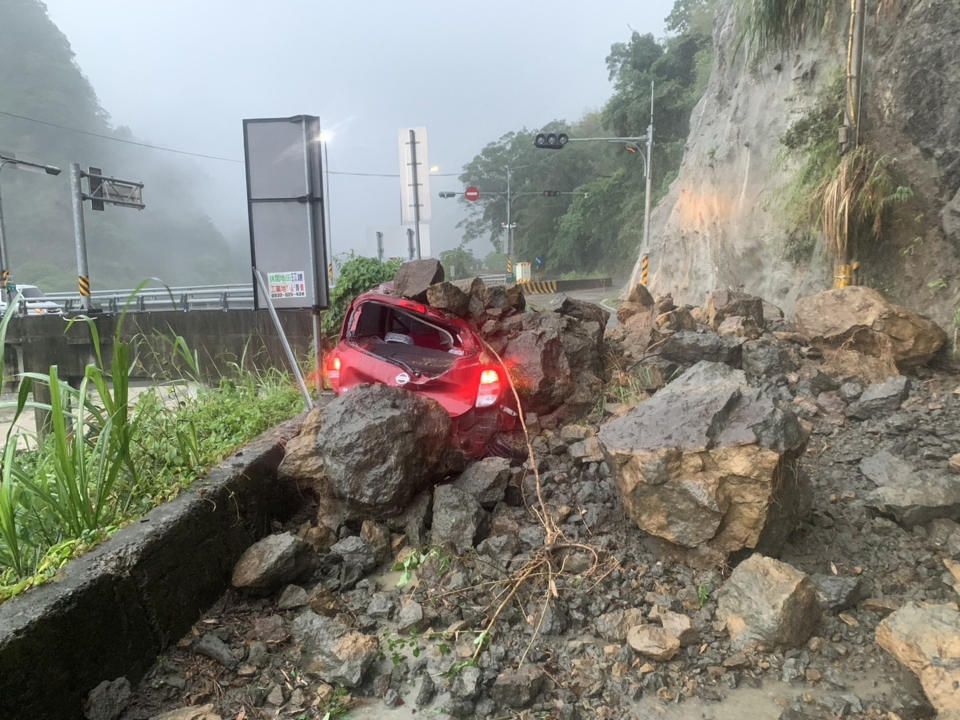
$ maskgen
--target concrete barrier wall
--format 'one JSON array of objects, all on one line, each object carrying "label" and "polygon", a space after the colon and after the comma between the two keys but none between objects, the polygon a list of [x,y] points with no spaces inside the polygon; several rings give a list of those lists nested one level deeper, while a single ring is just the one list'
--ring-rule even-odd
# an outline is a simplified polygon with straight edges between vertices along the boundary
[{"label": "concrete barrier wall", "polygon": [[[171,332],[182,336],[191,350],[196,350],[204,374],[210,379],[229,372],[229,363],[245,358],[247,366],[261,369],[287,366],[281,343],[267,311],[238,310],[210,311],[131,313],[123,319],[122,336],[128,340],[137,335],[146,341],[138,356],[137,377],[149,378],[169,370],[172,351],[159,340],[158,335],[170,336]],[[20,371],[47,372],[50,365],[57,364],[61,378],[77,378],[83,375],[85,366],[94,359],[90,327],[84,322],[76,322],[68,330],[66,320],[56,316],[13,318],[8,328],[5,368],[8,377]],[[312,347],[312,319],[309,312],[280,312],[281,323],[297,357],[305,360]],[[109,363],[112,342],[119,317],[114,315],[103,315],[94,319],[105,362]]]},{"label": "concrete barrier wall", "polygon": [[278,484],[276,473],[287,440],[297,434],[301,421],[299,417],[264,434],[212,471],[176,500],[156,509],[91,552],[68,564],[56,581],[41,586],[0,605],[0,718],[7,720],[72,720],[83,717],[82,705],[89,691],[101,682],[124,676],[135,684],[163,650],[182,636],[228,587],[234,563],[248,546],[269,532],[271,520],[288,518],[300,501],[293,487]]}]

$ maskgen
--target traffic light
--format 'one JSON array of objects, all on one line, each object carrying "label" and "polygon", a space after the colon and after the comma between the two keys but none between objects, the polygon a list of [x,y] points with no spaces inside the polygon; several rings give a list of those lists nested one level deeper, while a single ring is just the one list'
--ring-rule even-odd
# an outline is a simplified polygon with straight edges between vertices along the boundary
[{"label": "traffic light", "polygon": [[100,211],[104,211],[105,207],[102,199],[97,199],[103,197],[102,190],[102,180],[101,182],[102,169],[94,167],[89,167],[89,172],[88,176],[92,210]]},{"label": "traffic light", "polygon": [[455,197],[457,193],[456,192],[448,191],[442,191],[440,192],[439,193],[439,197],[442,198],[453,198]]},{"label": "traffic light", "polygon": [[569,139],[568,135],[564,133],[538,133],[535,138],[535,147],[542,149],[562,149],[567,143]]},{"label": "traffic light", "polygon": [[558,196],[562,193],[561,192],[556,190],[546,190],[542,192],[545,197],[554,197]]}]

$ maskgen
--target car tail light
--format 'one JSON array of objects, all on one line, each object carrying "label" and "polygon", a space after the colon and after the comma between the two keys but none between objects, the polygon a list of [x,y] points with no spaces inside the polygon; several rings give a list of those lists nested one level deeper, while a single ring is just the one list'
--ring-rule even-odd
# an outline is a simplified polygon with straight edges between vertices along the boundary
[{"label": "car tail light", "polygon": [[493,405],[498,401],[501,389],[499,375],[497,371],[492,369],[488,369],[481,372],[479,385],[475,407],[488,407]]},{"label": "car tail light", "polygon": [[327,377],[331,384],[335,386],[339,384],[340,379],[341,359],[337,356],[333,356],[328,365]]}]

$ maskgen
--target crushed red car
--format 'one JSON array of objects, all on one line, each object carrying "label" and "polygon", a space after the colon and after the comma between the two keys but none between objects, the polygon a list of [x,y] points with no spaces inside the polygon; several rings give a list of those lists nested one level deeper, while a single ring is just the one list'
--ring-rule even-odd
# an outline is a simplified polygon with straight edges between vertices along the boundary
[{"label": "crushed red car", "polygon": [[453,422],[454,443],[469,457],[510,454],[511,450],[500,441],[500,436],[514,429],[518,423],[516,407],[506,378],[496,359],[487,352],[479,335],[465,320],[415,301],[386,294],[382,288],[358,296],[347,309],[338,344],[326,360],[326,373],[333,390],[339,395],[363,383],[380,383],[413,391],[436,400],[447,410]]}]

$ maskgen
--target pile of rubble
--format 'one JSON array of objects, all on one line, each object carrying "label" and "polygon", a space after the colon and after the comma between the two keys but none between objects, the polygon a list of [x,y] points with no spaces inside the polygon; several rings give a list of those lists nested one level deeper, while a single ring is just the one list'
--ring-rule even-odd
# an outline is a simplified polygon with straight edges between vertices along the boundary
[{"label": "pile of rubble", "polygon": [[[412,286],[398,276],[396,290],[472,320],[497,351],[530,374],[523,398],[540,421],[532,438],[533,456],[522,462],[492,457],[467,464],[445,450],[449,423],[433,402],[397,388],[357,388],[309,415],[280,468],[315,499],[308,516],[250,548],[233,571],[234,588],[151,673],[121,717],[175,719],[323,717],[352,706],[351,717],[407,717],[404,711],[419,707],[455,717],[695,718],[707,702],[736,703],[740,691],[764,685],[767,716],[791,720],[838,717],[909,720],[960,713],[960,377],[925,367],[943,344],[943,330],[859,287],[801,301],[796,325],[760,299],[729,291],[714,293],[705,308],[679,308],[636,287],[618,312],[619,326],[603,338],[604,310],[574,301],[558,314],[523,313],[523,297],[513,289],[440,282],[433,275]],[[570,403],[553,392],[549,383],[557,367],[568,369],[561,381],[590,387]],[[608,371],[634,394],[603,403],[602,378]],[[858,308],[843,323],[831,307]]]}]

